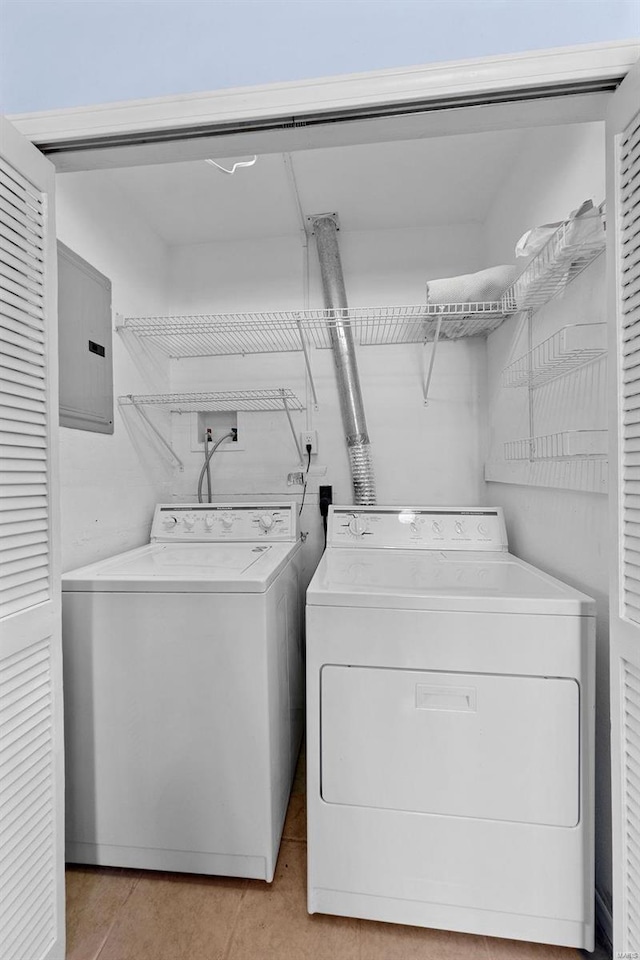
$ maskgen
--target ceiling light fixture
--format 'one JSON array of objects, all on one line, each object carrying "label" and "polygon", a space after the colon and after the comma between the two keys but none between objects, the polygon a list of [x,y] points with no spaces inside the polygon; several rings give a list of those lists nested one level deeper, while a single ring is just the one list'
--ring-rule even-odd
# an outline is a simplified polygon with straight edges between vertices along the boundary
[{"label": "ceiling light fixture", "polygon": [[205,162],[215,167],[222,172],[226,174],[233,175],[238,168],[252,167],[257,162],[257,154],[249,157],[244,157],[236,159],[230,158],[226,161],[232,163],[231,169],[229,169],[217,161],[212,159],[206,159]]}]

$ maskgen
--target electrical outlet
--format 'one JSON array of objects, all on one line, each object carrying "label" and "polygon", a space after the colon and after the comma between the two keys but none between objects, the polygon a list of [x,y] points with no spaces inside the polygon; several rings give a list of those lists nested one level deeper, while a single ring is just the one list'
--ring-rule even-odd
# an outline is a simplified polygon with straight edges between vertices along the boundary
[{"label": "electrical outlet", "polygon": [[302,432],[300,436],[301,442],[301,447],[304,455],[306,456],[307,446],[310,445],[312,455],[317,455],[318,451],[318,435],[317,431],[309,431],[305,432]]}]

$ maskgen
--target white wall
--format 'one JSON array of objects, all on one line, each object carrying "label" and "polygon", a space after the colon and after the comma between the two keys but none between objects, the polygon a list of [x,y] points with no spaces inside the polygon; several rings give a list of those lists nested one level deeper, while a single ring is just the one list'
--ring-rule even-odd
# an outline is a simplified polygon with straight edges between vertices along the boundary
[{"label": "white wall", "polygon": [[[598,626],[597,633],[596,860],[596,884],[608,907],[611,903],[611,864],[609,772],[608,622],[608,581],[607,496],[546,487],[490,482],[486,484],[486,501],[504,507],[511,551],[595,598],[597,605]],[[486,264],[512,259],[515,242],[528,227],[563,218],[588,197],[599,203],[604,197],[604,125],[594,124],[530,132],[520,158],[499,195],[485,224]],[[565,297],[553,302],[533,320],[534,345],[564,324],[605,320],[604,283],[604,260],[599,260],[577,279]],[[504,420],[504,409],[498,409],[498,403],[511,403],[514,409],[519,408],[515,390],[499,391],[499,375],[504,362],[523,351],[523,344],[517,345],[517,323],[512,320],[488,339],[488,359],[490,400],[489,413],[496,424]],[[604,367],[600,366],[587,374],[575,375],[571,385],[565,377],[560,394],[569,421],[589,408],[589,397],[580,393],[586,383],[605,397]],[[603,399],[601,413],[606,426],[606,407]]]},{"label": "white wall", "polygon": [[[154,503],[167,496],[172,470],[137,422],[131,408],[124,417],[115,402],[113,436],[61,427],[60,442],[63,570],[67,570],[143,543],[147,537]],[[132,214],[118,191],[101,181],[98,188],[94,173],[59,175],[56,184],[58,238],[112,280],[113,314],[136,315],[163,309],[168,254],[163,243]],[[121,337],[113,333],[114,386],[116,399],[120,393],[151,393],[168,388],[168,361],[130,352]]]},{"label": "white wall", "polygon": [[[425,359],[420,344],[358,348],[358,360],[380,503],[479,502],[482,486],[482,406],[485,375],[485,341],[471,340],[439,345],[429,407],[423,405],[422,380]],[[316,429],[319,437],[318,455],[312,461],[302,522],[311,535],[306,552],[310,571],[320,548],[320,522],[317,506],[317,484],[331,483],[336,504],[354,502],[331,352],[314,349],[311,360],[319,401],[318,412],[311,407],[302,353],[178,360],[172,362],[172,390],[225,390],[262,387],[290,387],[307,405],[307,411],[293,415],[296,429]],[[302,307],[302,248],[299,238],[273,238],[266,240],[206,244],[171,248],[171,309],[177,313],[294,309]],[[339,234],[347,294],[352,306],[423,303],[426,279],[476,269],[480,261],[479,224],[452,227]],[[287,474],[302,469],[284,413],[240,414],[238,447],[227,442],[214,457],[212,465],[214,493],[219,497],[301,496],[301,486],[287,486]],[[174,417],[173,435],[178,455],[186,461],[185,473],[176,477],[175,497],[188,501],[194,497],[203,453],[191,450],[193,427],[189,416]],[[310,241],[310,306],[323,306],[315,245]]]},{"label": "white wall", "polygon": [[[379,501],[438,501],[447,496],[472,502],[479,498],[482,457],[480,403],[484,373],[484,342],[478,339],[440,345],[435,366],[431,403],[425,408],[422,401],[423,350],[418,344],[359,348],[358,357],[368,425],[375,454]],[[301,308],[301,253],[298,239],[276,238],[269,240],[171,248],[171,302],[174,312],[212,312]],[[339,235],[348,298],[352,306],[422,302],[427,278],[475,269],[479,259],[478,226],[473,224],[462,227],[414,231],[398,230]],[[229,389],[275,386],[291,387],[304,402],[306,393],[302,353],[179,360],[172,364],[172,389]],[[287,433],[285,417],[254,414],[245,418],[255,434],[242,450],[228,455],[218,471],[221,490],[281,489],[288,472],[298,468],[296,449]],[[319,430],[319,463],[327,467],[327,480],[333,484],[336,499],[351,503],[351,484],[330,351],[313,350],[312,364],[320,406],[296,417],[297,428]],[[311,243],[311,306],[322,306],[315,250]],[[185,496],[194,494],[192,478],[202,459],[197,452],[179,482]],[[178,445],[186,427],[182,417],[176,424]],[[190,452],[184,444],[177,449],[188,457]]]}]

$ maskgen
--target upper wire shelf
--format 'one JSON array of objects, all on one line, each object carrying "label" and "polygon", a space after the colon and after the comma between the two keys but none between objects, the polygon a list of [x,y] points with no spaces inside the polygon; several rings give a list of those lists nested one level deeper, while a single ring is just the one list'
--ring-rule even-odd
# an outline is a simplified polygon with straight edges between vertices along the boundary
[{"label": "upper wire shelf", "polygon": [[607,330],[605,322],[567,325],[504,368],[502,375],[503,387],[517,387],[524,386],[539,387],[584,366],[605,355],[607,351]]},{"label": "upper wire shelf", "polygon": [[558,294],[603,251],[605,244],[603,219],[600,215],[575,219],[562,224],[499,300],[486,302],[360,307],[341,310],[316,309],[312,310],[134,317],[123,318],[116,328],[153,341],[161,351],[173,358],[303,351],[310,346],[320,349],[330,349],[334,332],[341,323],[349,322],[357,343],[363,346],[411,343],[427,343],[440,339],[452,340],[476,336],[485,336],[500,326],[507,317],[522,310],[540,307]]},{"label": "upper wire shelf", "polygon": [[299,351],[309,346],[327,350],[332,344],[332,334],[341,323],[349,322],[357,344],[374,345],[432,342],[440,325],[439,339],[456,339],[473,336],[483,336],[495,329],[510,315],[515,312],[515,304],[508,298],[495,302],[461,303],[430,305],[389,306],[338,310],[317,309],[311,310],[250,313],[141,317],[125,317],[116,329],[130,332],[141,338],[151,338],[161,351],[173,358]]},{"label": "upper wire shelf", "polygon": [[119,398],[120,404],[148,405],[155,404],[170,405],[173,412],[214,411],[234,411],[253,412],[282,410],[286,407],[299,411],[304,409],[300,400],[290,389],[282,388],[240,391],[185,393],[172,393],[152,395],[127,395]]}]

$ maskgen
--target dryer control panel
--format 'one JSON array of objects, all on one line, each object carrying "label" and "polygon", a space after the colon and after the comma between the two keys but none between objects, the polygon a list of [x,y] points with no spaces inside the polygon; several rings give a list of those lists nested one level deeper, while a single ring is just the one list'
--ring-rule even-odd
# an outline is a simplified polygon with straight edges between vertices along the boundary
[{"label": "dryer control panel", "polygon": [[508,551],[507,539],[502,508],[496,507],[373,507],[330,507],[327,544],[332,547],[351,547],[437,550]]},{"label": "dryer control panel", "polygon": [[155,509],[150,538],[152,542],[256,541],[260,540],[283,541],[296,541],[299,537],[297,503],[247,503],[243,504],[221,503],[197,503],[193,504],[158,504]]}]

